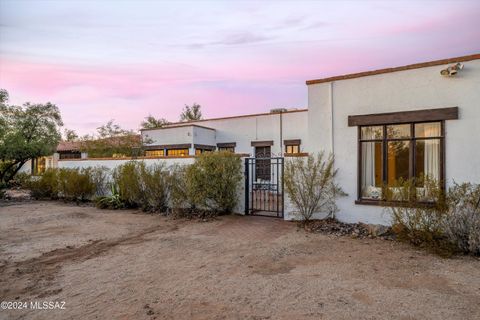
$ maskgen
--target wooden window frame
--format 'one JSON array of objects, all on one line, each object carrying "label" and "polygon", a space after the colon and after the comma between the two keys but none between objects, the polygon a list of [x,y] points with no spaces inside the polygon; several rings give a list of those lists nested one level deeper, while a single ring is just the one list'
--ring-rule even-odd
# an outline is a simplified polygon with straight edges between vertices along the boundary
[{"label": "wooden window frame", "polygon": [[[387,177],[388,142],[395,141],[409,141],[409,179],[414,178],[416,174],[416,141],[435,140],[440,140],[440,186],[444,191],[446,186],[445,181],[445,120],[433,120],[431,121],[414,121],[412,122],[372,124],[359,125],[357,128],[357,133],[358,137],[357,142],[357,197],[356,204],[375,205],[401,205],[402,201],[385,201],[383,194],[381,199],[372,199],[362,198],[362,149],[361,147],[363,142],[381,142],[382,146],[382,182],[385,186],[388,182]],[[415,137],[415,125],[422,123],[440,123],[441,129],[440,136],[434,137]],[[406,124],[410,125],[410,137],[406,138],[387,138],[387,126],[392,125],[399,125],[402,124]],[[381,126],[383,129],[383,135],[381,139],[362,139],[361,134],[361,129],[364,127],[370,127],[372,126]]]},{"label": "wooden window frame", "polygon": [[[300,149],[300,144],[292,144],[288,145],[285,145],[285,155],[292,155],[299,154],[301,152]],[[297,152],[288,152],[289,148],[290,148],[294,149],[292,148],[296,147],[298,148]]]}]

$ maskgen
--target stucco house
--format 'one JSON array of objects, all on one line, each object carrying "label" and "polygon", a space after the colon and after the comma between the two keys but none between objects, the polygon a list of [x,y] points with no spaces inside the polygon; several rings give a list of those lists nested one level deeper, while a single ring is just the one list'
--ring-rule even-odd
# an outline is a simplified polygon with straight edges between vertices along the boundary
[{"label": "stucco house", "polygon": [[[389,220],[380,204],[382,185],[391,185],[398,179],[427,175],[440,181],[445,188],[455,181],[480,182],[480,54],[307,81],[308,93],[308,109],[278,109],[268,113],[176,123],[157,129],[141,130],[142,140],[149,142],[144,145],[144,159],[149,162],[161,161],[187,163],[200,153],[217,150],[232,151],[245,159],[245,182],[238,211],[248,213],[272,212],[277,216],[290,220],[294,209],[284,195],[281,179],[284,160],[291,156],[303,156],[323,151],[335,154],[335,166],[339,169],[338,182],[349,195],[338,200],[339,211],[337,216],[341,221],[389,224]],[[112,168],[128,159],[88,159],[87,155],[72,153],[72,159],[62,158],[61,152],[54,156],[52,163],[61,167],[103,165]],[[418,186],[419,195],[426,191]]]}]

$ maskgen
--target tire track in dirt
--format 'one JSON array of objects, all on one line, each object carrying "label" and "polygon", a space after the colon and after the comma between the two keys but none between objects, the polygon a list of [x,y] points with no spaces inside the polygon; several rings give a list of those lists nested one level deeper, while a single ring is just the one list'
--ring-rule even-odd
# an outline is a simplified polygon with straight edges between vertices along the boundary
[{"label": "tire track in dirt", "polygon": [[178,224],[171,225],[157,225],[117,238],[91,241],[90,243],[77,247],[69,246],[46,252],[39,256],[22,261],[12,263],[6,262],[0,266],[0,300],[11,301],[19,297],[32,296],[39,298],[57,294],[63,290],[60,288],[53,288],[56,277],[64,264],[69,263],[82,262],[104,254],[116,246],[123,245],[138,244],[149,240],[144,238],[150,234],[160,231],[166,232],[172,232],[178,229]]}]

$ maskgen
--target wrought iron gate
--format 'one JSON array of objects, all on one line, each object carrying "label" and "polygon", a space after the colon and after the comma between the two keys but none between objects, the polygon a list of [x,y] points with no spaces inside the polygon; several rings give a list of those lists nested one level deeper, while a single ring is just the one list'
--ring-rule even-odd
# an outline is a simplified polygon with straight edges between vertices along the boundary
[{"label": "wrought iron gate", "polygon": [[255,157],[255,158],[245,158],[245,213],[248,214],[275,217],[283,217],[284,213],[284,193],[283,188],[284,158],[280,157]]}]

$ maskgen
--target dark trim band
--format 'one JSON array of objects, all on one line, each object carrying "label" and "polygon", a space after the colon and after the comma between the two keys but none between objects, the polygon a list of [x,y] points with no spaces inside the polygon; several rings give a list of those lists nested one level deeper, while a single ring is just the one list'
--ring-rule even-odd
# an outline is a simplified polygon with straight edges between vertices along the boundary
[{"label": "dark trim band", "polygon": [[220,148],[232,148],[236,147],[236,142],[230,142],[228,143],[217,143],[217,147]]},{"label": "dark trim band", "polygon": [[284,145],[287,146],[296,145],[300,145],[301,143],[301,139],[292,139],[288,140],[284,140]]},{"label": "dark trim band", "polygon": [[191,148],[192,144],[170,144],[166,145],[147,145],[143,147],[145,151],[146,150],[150,150],[167,149],[180,149]]},{"label": "dark trim band", "polygon": [[348,116],[348,126],[378,125],[389,124],[435,121],[446,120],[454,120],[459,118],[459,107],[451,107],[449,108],[425,109],[421,110],[397,112],[360,115],[356,115]]},{"label": "dark trim band", "polygon": [[194,148],[196,149],[213,150],[217,147],[210,145],[197,144],[194,144]]},{"label": "dark trim band", "polygon": [[274,144],[273,140],[268,140],[270,141],[251,141],[251,146],[254,147],[259,147],[272,146]]}]

